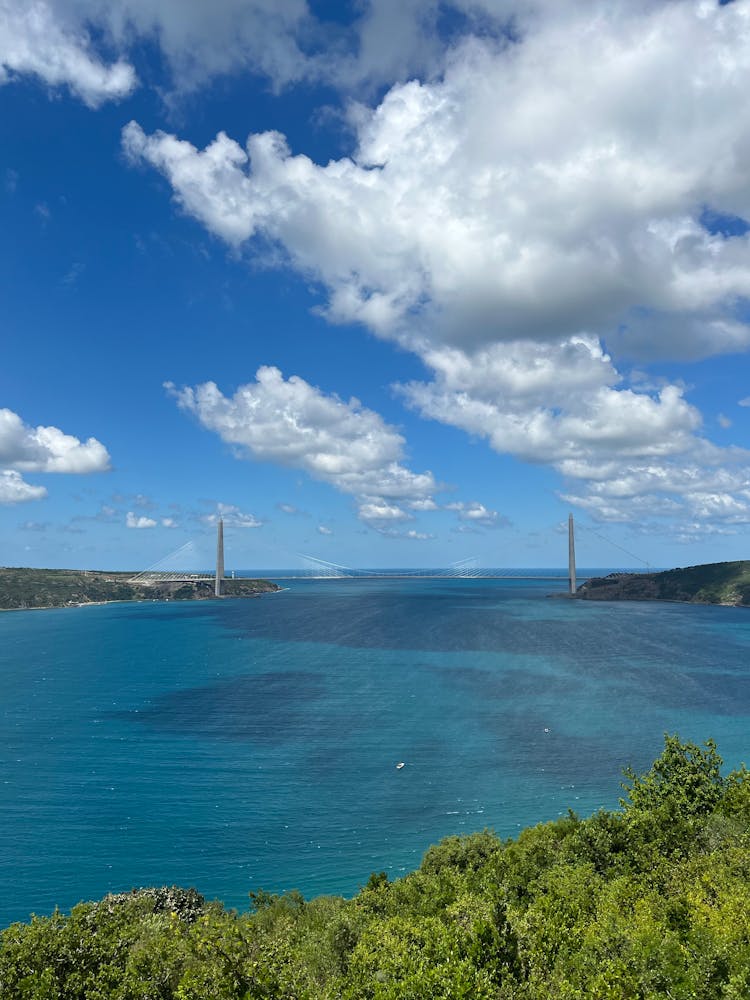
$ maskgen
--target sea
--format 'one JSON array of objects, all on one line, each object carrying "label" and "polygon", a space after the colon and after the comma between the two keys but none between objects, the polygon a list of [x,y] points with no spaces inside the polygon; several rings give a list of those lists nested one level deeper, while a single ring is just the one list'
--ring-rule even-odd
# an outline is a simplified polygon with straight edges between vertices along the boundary
[{"label": "sea", "polygon": [[193,887],[233,908],[248,909],[250,891],[354,895],[374,870],[395,878],[417,868],[426,849],[445,836],[491,828],[504,838],[573,810],[581,815],[618,807],[623,766],[647,770],[668,732],[696,742],[714,737],[728,769],[750,759],[750,609],[641,602],[601,603],[550,599],[568,586],[561,574],[558,579],[283,579],[284,590],[255,599],[112,604],[0,614],[0,926],[132,887],[171,884]]}]

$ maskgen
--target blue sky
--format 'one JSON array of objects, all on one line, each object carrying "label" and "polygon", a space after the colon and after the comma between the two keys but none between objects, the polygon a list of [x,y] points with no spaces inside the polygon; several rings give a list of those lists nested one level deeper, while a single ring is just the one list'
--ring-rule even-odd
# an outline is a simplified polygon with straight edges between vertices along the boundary
[{"label": "blue sky", "polygon": [[358,4],[259,0],[35,0],[0,0],[0,181],[2,281],[0,396],[0,562],[7,565],[144,568],[180,548],[182,566],[210,564],[216,516],[225,516],[229,568],[297,566],[302,554],[353,566],[438,566],[473,556],[486,567],[563,565],[567,512],[578,518],[580,564],[668,566],[746,557],[750,512],[750,309],[750,117],[750,3],[530,0],[364,0]]}]

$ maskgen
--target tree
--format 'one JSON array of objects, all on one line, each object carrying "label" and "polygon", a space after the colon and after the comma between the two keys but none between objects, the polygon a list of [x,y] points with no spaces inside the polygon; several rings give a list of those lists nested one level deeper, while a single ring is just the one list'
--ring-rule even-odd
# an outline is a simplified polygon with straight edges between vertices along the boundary
[{"label": "tree", "polygon": [[643,812],[661,809],[665,806],[676,807],[683,817],[694,818],[708,815],[716,810],[724,794],[726,782],[721,773],[722,759],[717,752],[716,743],[709,738],[702,747],[692,743],[682,743],[677,735],[665,734],[665,749],[645,775],[637,776],[631,768],[626,768],[623,773],[632,784],[622,783],[628,799],[621,799],[621,805],[629,812]]}]

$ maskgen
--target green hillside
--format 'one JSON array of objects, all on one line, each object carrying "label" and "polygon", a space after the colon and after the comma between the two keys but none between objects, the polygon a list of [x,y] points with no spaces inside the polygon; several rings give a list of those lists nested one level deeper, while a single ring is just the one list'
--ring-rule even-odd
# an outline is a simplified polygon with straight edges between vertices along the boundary
[{"label": "green hillside", "polygon": [[581,599],[594,600],[658,600],[718,604],[737,606],[750,606],[750,560],[699,565],[655,573],[633,574],[613,574],[607,577],[591,579],[579,587],[576,596]]},{"label": "green hillside", "polygon": [[[134,584],[129,581],[133,573],[19,568],[0,568],[0,610],[61,607],[112,601],[153,600],[185,600],[210,599],[214,597],[214,584],[210,581],[180,583]],[[225,596],[248,597],[279,589],[277,585],[265,580],[238,579],[225,581]]]},{"label": "green hillside", "polygon": [[0,995],[6,1000],[106,1000],[271,1000],[666,1000],[747,1000],[750,991],[750,774],[743,769],[723,778],[714,743],[697,746],[667,736],[664,752],[645,776],[627,772],[622,809],[581,819],[574,814],[525,830],[514,840],[502,841],[489,832],[449,838],[427,851],[419,870],[391,883],[384,874],[373,874],[355,898],[321,897],[307,901],[296,891],[279,898],[259,890],[251,894],[252,912],[240,914],[207,901],[195,891],[176,888],[142,889],[13,925],[0,934]]}]

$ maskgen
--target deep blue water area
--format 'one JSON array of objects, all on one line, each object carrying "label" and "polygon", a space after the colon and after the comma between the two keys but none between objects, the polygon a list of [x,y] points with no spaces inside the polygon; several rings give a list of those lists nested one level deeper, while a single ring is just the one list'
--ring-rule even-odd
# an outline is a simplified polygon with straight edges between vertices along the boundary
[{"label": "deep blue water area", "polygon": [[417,866],[426,847],[445,835],[491,827],[504,836],[573,808],[582,814],[617,805],[621,767],[646,768],[659,752],[665,730],[699,742],[714,736],[729,768],[750,759],[750,612],[744,609],[649,603],[591,603],[547,599],[566,583],[528,580],[361,580],[291,581],[285,591],[255,600],[121,604],[0,614],[0,755],[2,759],[2,809],[0,813],[0,925],[137,885],[178,883],[246,909],[250,889],[353,894],[374,870],[394,877]]}]

